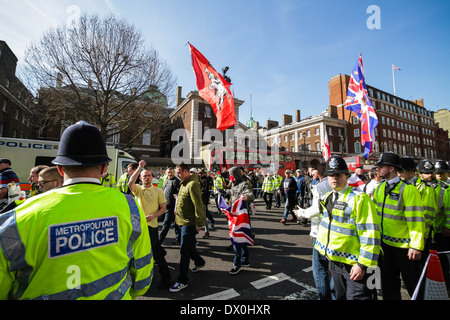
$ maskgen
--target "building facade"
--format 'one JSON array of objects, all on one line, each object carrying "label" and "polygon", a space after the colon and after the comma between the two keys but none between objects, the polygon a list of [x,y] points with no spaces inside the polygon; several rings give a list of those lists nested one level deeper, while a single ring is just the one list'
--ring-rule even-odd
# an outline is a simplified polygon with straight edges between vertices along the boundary
[{"label": "building facade", "polygon": [[26,138],[31,139],[36,138],[35,126],[33,108],[34,110],[34,97],[20,80],[16,76],[16,68],[18,60],[5,41],[0,41],[0,130],[0,136],[15,138]]},{"label": "building facade", "polygon": [[322,154],[322,147],[327,133],[331,154],[341,154],[346,147],[343,137],[347,134],[347,121],[332,117],[329,111],[325,111],[321,115],[308,117],[302,120],[300,118],[300,111],[296,110],[296,121],[292,123],[292,116],[287,115],[283,115],[283,123],[280,127],[273,121],[267,124],[268,130],[261,132],[262,137],[267,141],[268,146],[273,149],[276,144],[280,151],[287,151],[293,154],[297,168],[305,167],[304,161],[308,165],[314,162],[324,162]]},{"label": "building facade", "polygon": [[[379,123],[375,130],[376,141],[374,147],[373,157],[378,157],[380,153],[390,151],[403,156],[408,156],[417,159],[429,158],[435,160],[441,158],[447,161],[450,157],[450,150],[447,143],[438,142],[437,135],[443,136],[433,117],[433,113],[425,108],[422,99],[412,101],[398,97],[367,84],[368,95],[377,114]],[[361,135],[361,125],[356,114],[344,108],[350,76],[340,74],[333,77],[329,82],[329,96],[330,106],[336,109],[337,118],[348,121],[348,149],[347,154],[362,155],[360,139]]]},{"label": "building facade", "polygon": [[[201,148],[211,143],[211,138],[204,133],[211,129],[215,129],[217,124],[217,119],[210,104],[199,95],[198,91],[190,91],[184,99],[182,96],[182,88],[178,86],[177,91],[176,107],[169,115],[171,123],[175,129],[181,129],[179,139],[172,142],[171,150],[182,141],[181,135],[184,130],[185,137],[189,143],[189,150],[188,155],[184,154],[182,156],[187,159],[201,159]],[[234,97],[235,114],[236,118],[236,124],[233,129],[229,127],[235,131],[241,127],[239,120],[239,107],[245,102]],[[223,142],[226,138],[226,133],[221,132]]]}]

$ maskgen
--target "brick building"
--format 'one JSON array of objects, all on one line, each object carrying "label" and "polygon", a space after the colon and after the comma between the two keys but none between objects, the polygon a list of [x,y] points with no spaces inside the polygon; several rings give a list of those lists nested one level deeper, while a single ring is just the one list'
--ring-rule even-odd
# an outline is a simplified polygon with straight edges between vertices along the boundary
[{"label": "brick building", "polygon": [[329,110],[317,116],[311,116],[304,119],[300,119],[300,110],[296,110],[296,118],[294,123],[291,115],[283,115],[283,122],[280,127],[276,121],[268,120],[267,125],[267,130],[261,133],[271,148],[277,144],[280,151],[287,151],[293,153],[297,168],[302,167],[301,163],[305,160],[308,164],[315,162],[323,162],[322,151],[322,147],[325,137],[325,132],[327,133],[331,152],[333,154],[341,154],[344,148],[342,137],[346,134],[347,121],[333,117]]},{"label": "brick building", "polygon": [[[194,159],[201,157],[200,152],[201,148],[211,142],[209,139],[203,139],[205,131],[209,129],[216,129],[217,119],[210,104],[199,95],[198,91],[190,91],[184,99],[182,96],[182,87],[178,87],[177,90],[176,107],[169,115],[171,124],[174,129],[184,129],[189,143],[189,155],[182,155],[187,158]],[[237,123],[233,129],[237,129],[241,127],[239,120],[239,107],[245,102],[234,97],[235,114]],[[172,143],[171,149],[179,142],[174,140]]]},{"label": "brick building", "polygon": [[[425,108],[422,99],[412,101],[398,97],[367,84],[368,93],[378,117],[379,123],[375,131],[376,139],[373,156],[377,157],[381,152],[391,151],[402,156],[409,156],[418,159],[426,158],[435,159],[442,158],[446,160],[450,159],[450,153],[449,144],[442,141],[443,134],[433,119],[433,113]],[[346,109],[344,105],[350,76],[339,74],[329,80],[329,94],[330,108],[336,108],[337,118],[348,121],[348,154],[360,155],[363,151],[360,143],[361,125],[356,114]],[[441,140],[437,139],[438,135]]]},{"label": "brick building", "polygon": [[34,97],[20,80],[16,76],[16,68],[18,60],[5,41],[0,41],[0,130],[0,136],[15,138],[36,138],[33,108],[34,110]]}]

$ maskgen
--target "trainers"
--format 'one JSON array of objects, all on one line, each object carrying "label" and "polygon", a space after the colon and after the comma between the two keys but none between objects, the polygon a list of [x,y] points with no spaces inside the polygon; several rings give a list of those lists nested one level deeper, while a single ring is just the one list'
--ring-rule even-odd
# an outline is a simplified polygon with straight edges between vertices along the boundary
[{"label": "trainers", "polygon": [[286,220],[282,219],[280,222],[280,223],[285,224],[286,224]]},{"label": "trainers", "polygon": [[205,266],[205,264],[201,265],[198,266],[196,265],[190,270],[193,272],[198,272],[199,270]]},{"label": "trainers", "polygon": [[170,292],[177,292],[187,287],[187,284],[184,284],[176,282],[170,289]]},{"label": "trainers", "polygon": [[241,267],[250,267],[250,263],[248,262],[242,262],[241,265]]},{"label": "trainers", "polygon": [[240,267],[233,265],[232,269],[229,272],[229,274],[234,275],[238,274],[240,271],[241,267],[239,266]]}]

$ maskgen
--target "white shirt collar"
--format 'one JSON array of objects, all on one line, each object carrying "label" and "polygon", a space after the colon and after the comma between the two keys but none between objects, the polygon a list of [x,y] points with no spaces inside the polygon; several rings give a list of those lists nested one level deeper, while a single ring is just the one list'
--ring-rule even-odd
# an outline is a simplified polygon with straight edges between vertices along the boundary
[{"label": "white shirt collar", "polygon": [[392,179],[386,182],[390,185],[394,184],[398,182],[399,182],[400,178],[401,177],[396,176],[398,177],[395,177]]},{"label": "white shirt collar", "polygon": [[63,186],[79,183],[90,183],[101,184],[99,179],[93,178],[83,177],[79,177],[81,178],[71,178],[64,181]]}]

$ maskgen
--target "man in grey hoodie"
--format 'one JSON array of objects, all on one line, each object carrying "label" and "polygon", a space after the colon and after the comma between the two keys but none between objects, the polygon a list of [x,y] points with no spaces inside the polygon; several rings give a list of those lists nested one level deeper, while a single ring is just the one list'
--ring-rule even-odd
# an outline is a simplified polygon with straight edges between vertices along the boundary
[{"label": "man in grey hoodie", "polygon": [[[230,203],[232,204],[242,196],[248,208],[249,204],[254,201],[255,198],[251,188],[246,180],[243,176],[240,167],[233,167],[229,169],[229,174],[232,178],[231,189],[227,189],[226,191],[231,197]],[[249,259],[249,254],[247,245],[243,244],[238,247],[233,245],[234,252],[235,254],[233,266],[229,273],[232,275],[238,274],[242,266],[250,266]]]}]

